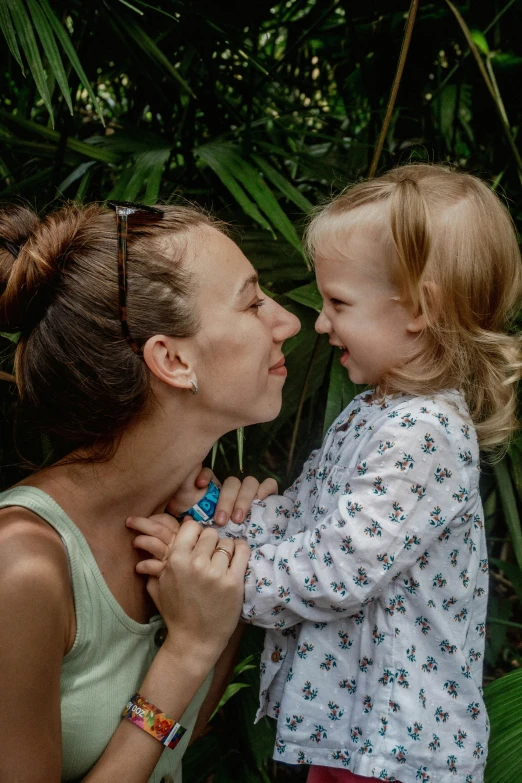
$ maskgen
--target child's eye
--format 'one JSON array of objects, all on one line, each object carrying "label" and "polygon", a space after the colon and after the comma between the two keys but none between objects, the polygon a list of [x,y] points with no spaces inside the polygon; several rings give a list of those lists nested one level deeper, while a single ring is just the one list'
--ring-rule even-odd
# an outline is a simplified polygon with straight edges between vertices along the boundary
[{"label": "child's eye", "polygon": [[335,298],[331,298],[330,301],[334,306],[338,306],[347,305],[347,303]]}]

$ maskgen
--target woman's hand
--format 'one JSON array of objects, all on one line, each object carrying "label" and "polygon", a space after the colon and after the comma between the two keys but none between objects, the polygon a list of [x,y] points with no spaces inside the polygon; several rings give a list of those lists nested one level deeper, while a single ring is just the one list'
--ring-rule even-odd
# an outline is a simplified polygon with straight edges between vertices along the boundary
[{"label": "woman's hand", "polygon": [[[149,578],[147,588],[169,630],[169,647],[186,651],[187,645],[217,660],[237,625],[243,603],[244,577],[249,557],[249,548],[245,541],[232,539],[220,540],[215,529],[202,527],[189,517],[183,523],[178,532],[170,535],[170,543],[161,542],[164,548],[162,561],[144,561],[136,566],[140,573],[152,573],[143,564],[155,562],[160,566],[160,577]],[[226,552],[216,550],[217,546],[224,548]]]},{"label": "woman's hand", "polygon": [[260,483],[253,476],[248,476],[242,481],[235,477],[228,477],[221,486],[211,469],[198,467],[187,478],[183,483],[176,494],[172,497],[167,506],[167,512],[177,517],[181,516],[204,496],[210,481],[221,487],[219,498],[214,519],[218,525],[225,525],[229,519],[240,525],[243,521],[254,499],[262,500],[269,496],[278,492],[277,484],[274,479],[269,478]]}]

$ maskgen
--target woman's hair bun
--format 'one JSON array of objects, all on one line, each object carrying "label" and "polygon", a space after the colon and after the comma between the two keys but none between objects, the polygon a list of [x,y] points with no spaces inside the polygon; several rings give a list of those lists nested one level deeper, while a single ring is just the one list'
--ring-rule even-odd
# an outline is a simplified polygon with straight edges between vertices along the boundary
[{"label": "woman's hair bun", "polygon": [[0,326],[12,331],[29,332],[43,315],[51,300],[53,291],[52,283],[70,249],[83,218],[80,209],[69,207],[51,214],[41,221],[33,210],[25,206],[11,205],[0,208]]}]

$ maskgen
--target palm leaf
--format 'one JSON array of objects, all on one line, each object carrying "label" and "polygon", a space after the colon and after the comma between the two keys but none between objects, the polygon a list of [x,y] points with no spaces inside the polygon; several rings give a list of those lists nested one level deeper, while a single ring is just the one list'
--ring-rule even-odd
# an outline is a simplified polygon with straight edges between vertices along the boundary
[{"label": "palm leaf", "polygon": [[111,19],[112,24],[117,26],[118,32],[125,31],[134,41],[142,52],[157,65],[165,71],[188,93],[194,98],[196,97],[188,83],[182,77],[180,73],[138,22],[126,16],[124,17],[118,16],[114,19]]},{"label": "palm leaf", "polygon": [[52,70],[72,116],[73,109],[67,77],[64,70],[62,62],[55,40],[52,28],[49,23],[42,9],[36,0],[26,0],[32,19],[33,24],[38,34],[49,65]]},{"label": "palm leaf", "polygon": [[295,204],[307,215],[313,208],[312,203],[293,185],[284,177],[270,164],[261,156],[253,153],[252,158],[263,173],[267,179],[271,181],[273,185],[279,189],[284,196]]},{"label": "palm leaf", "polygon": [[37,88],[49,113],[51,120],[54,126],[54,114],[48,87],[47,80],[34,34],[33,27],[30,20],[22,0],[7,0],[11,13],[15,29],[35,82]]},{"label": "palm leaf", "polygon": [[491,725],[491,730],[485,778],[485,783],[518,783],[520,776],[522,738],[522,668],[504,676],[487,686],[484,694]]},{"label": "palm leaf", "polygon": [[18,46],[14,29],[9,9],[7,3],[0,2],[0,27],[6,39],[7,44],[11,52],[20,66],[20,67],[25,77],[25,73],[22,60]]},{"label": "palm leaf", "polygon": [[520,569],[522,569],[522,529],[512,482],[508,470],[506,459],[495,463],[493,467],[499,491],[503,512],[510,535],[514,554]]},{"label": "palm leaf", "polygon": [[91,100],[94,108],[100,119],[104,126],[105,122],[101,107],[96,96],[84,71],[73,45],[67,32],[55,15],[49,4],[48,0],[39,0],[40,5],[44,12],[62,48],[68,59],[78,76],[82,85],[86,89]]}]

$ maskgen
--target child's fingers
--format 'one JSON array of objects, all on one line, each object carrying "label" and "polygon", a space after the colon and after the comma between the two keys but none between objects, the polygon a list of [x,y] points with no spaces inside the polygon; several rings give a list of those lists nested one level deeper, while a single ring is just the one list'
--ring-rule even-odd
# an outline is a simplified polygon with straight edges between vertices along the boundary
[{"label": "child's fingers", "polygon": [[231,518],[235,504],[241,488],[241,481],[235,477],[227,477],[224,482],[221,489],[214,517],[215,520],[218,525],[223,525]]},{"label": "child's fingers", "polygon": [[168,554],[168,545],[156,537],[147,535],[139,535],[134,538],[133,547],[143,550],[147,552],[160,561],[166,561]]},{"label": "child's fingers", "polygon": [[247,513],[250,509],[252,503],[257,496],[259,485],[258,480],[251,476],[247,476],[243,481],[234,505],[234,509],[231,517],[234,522],[239,524],[243,522]]},{"label": "child's fingers", "polygon": [[259,486],[256,497],[256,499],[263,500],[270,496],[274,494],[278,494],[278,486],[276,481],[272,478],[268,478],[263,481]]},{"label": "child's fingers", "polygon": [[217,486],[221,488],[221,483],[220,483],[211,469],[207,467],[202,468],[197,477],[195,482],[196,486],[202,489],[206,489],[211,481]]},{"label": "child's fingers", "polygon": [[165,564],[158,560],[143,560],[138,562],[136,566],[136,572],[146,575],[150,576],[159,577],[164,570]]},{"label": "child's fingers", "polygon": [[159,514],[148,518],[140,517],[129,517],[126,521],[126,525],[130,528],[148,536],[153,536],[161,540],[163,543],[168,545],[171,541],[174,534],[178,532],[180,528],[180,523],[168,514]]}]

